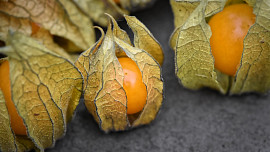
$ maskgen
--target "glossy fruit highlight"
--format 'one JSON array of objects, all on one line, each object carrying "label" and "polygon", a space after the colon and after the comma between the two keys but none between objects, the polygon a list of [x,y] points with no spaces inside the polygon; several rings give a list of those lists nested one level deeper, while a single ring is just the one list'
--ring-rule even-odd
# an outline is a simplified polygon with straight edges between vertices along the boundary
[{"label": "glossy fruit highlight", "polygon": [[243,49],[243,42],[246,35],[249,29],[255,22],[256,17],[253,13],[253,8],[246,4],[234,4],[224,8],[223,10],[212,17],[208,23],[211,27],[212,35],[210,39],[210,43],[212,51],[215,61],[215,68],[224,73],[231,76],[235,75],[241,60]]},{"label": "glossy fruit highlight", "polygon": [[127,97],[127,114],[133,114],[141,111],[146,103],[147,96],[147,92],[146,87],[142,80],[142,75],[140,70],[135,62],[131,59],[127,57],[118,58],[118,59],[122,67],[124,75],[124,80],[123,87],[126,93]]}]

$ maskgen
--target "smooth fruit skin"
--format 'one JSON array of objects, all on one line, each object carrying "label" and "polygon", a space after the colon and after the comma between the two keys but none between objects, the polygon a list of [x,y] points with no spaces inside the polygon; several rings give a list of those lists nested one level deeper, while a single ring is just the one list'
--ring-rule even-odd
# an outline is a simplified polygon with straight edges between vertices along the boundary
[{"label": "smooth fruit skin", "polygon": [[135,62],[131,59],[127,57],[118,58],[118,59],[122,67],[124,75],[124,80],[123,87],[126,93],[127,97],[127,114],[133,114],[141,111],[146,103],[147,93],[146,87],[142,80],[142,75],[140,70]]},{"label": "smooth fruit skin", "polygon": [[11,98],[11,92],[9,72],[9,63],[8,61],[4,61],[0,66],[0,88],[2,91],[5,98],[6,104],[9,114],[11,123],[11,127],[15,134],[18,135],[27,135],[26,130],[26,128],[21,117],[18,114],[15,106]]},{"label": "smooth fruit skin", "polygon": [[210,43],[212,51],[215,61],[215,68],[224,73],[231,76],[235,75],[241,60],[243,49],[243,41],[245,36],[246,36],[249,29],[255,22],[256,17],[253,13],[253,8],[246,4],[235,4],[224,8],[223,10],[212,17],[208,23],[211,27],[212,35],[210,39]]}]

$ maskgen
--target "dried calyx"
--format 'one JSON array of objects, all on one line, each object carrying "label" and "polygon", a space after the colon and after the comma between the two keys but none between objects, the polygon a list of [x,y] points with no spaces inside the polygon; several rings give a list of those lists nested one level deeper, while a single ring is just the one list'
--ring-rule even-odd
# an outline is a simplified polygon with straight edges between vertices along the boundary
[{"label": "dried calyx", "polygon": [[149,7],[154,4],[156,0],[114,0],[119,2],[116,2],[123,8],[124,8],[132,12],[143,9]]},{"label": "dried calyx", "polygon": [[[163,63],[163,53],[160,46],[146,27],[134,17],[124,16],[130,27],[134,32],[134,47],[126,32],[119,28],[115,20],[110,16],[109,16],[113,26],[109,24],[106,35],[103,34],[99,40],[93,47],[82,53],[75,64],[82,73],[84,78],[84,98],[86,106],[99,124],[101,129],[106,132],[124,130],[138,126],[148,124],[155,118],[163,99],[163,84],[161,76],[161,71],[159,63]],[[138,68],[142,76],[141,80],[146,87],[147,95],[146,102],[142,110],[133,114],[127,114],[127,111],[129,103],[126,89],[125,91],[124,82],[125,76],[123,71],[124,69],[119,62],[118,57],[124,57],[133,61]],[[157,56],[157,61],[153,58]],[[146,45],[152,45],[150,47]]]},{"label": "dried calyx", "polygon": [[[0,81],[1,90],[0,93],[0,125],[0,151],[27,151],[34,149],[42,151],[46,148],[53,147],[57,139],[62,138],[65,134],[67,125],[67,122],[71,120],[80,98],[82,89],[82,82],[83,82],[81,74],[71,62],[43,46],[43,45],[34,39],[21,33],[16,32],[8,34],[5,47],[0,47],[0,53],[5,55],[8,57],[0,59],[0,74],[8,80],[4,82]],[[15,113],[23,120],[22,124],[15,123],[15,128],[11,121],[16,119]],[[21,127],[17,129],[16,125],[21,125]],[[8,77],[8,72],[11,75]],[[14,105],[13,107],[9,105]]]},{"label": "dried calyx", "polygon": [[215,68],[214,63],[215,62],[211,51],[210,43],[210,39],[212,32],[207,22],[212,16],[221,11],[227,5],[231,5],[235,1],[228,1],[224,0],[220,1],[211,1],[207,0],[203,1],[189,0],[182,1],[170,0],[173,12],[175,17],[174,21],[175,25],[175,29],[171,37],[170,44],[175,51],[176,74],[183,86],[195,90],[199,89],[203,87],[207,87],[218,90],[225,95],[226,93],[233,94],[240,94],[250,92],[266,93],[270,88],[270,63],[268,59],[269,57],[270,36],[269,32],[270,28],[268,23],[270,19],[266,14],[270,13],[268,6],[270,5],[270,1],[250,1],[248,0],[244,1],[238,0],[237,3],[246,3],[253,7],[253,12],[256,17],[255,23],[250,27],[247,34],[244,39],[243,44],[244,47],[240,63],[235,76],[229,76],[220,72]]},{"label": "dried calyx", "polygon": [[103,13],[107,13],[117,19],[122,18],[124,14],[128,14],[131,12],[146,8],[152,6],[156,0],[77,0],[73,2],[79,7],[81,11],[88,15],[94,22],[104,27],[108,25],[108,21],[106,15]]},{"label": "dried calyx", "polygon": [[22,33],[27,36],[30,36],[44,45],[44,46],[57,54],[62,56],[68,59],[71,59],[69,53],[81,52],[85,50],[95,42],[95,35],[94,31],[91,27],[92,23],[91,19],[82,12],[73,2],[64,0],[54,0],[46,1],[38,0],[33,3],[29,1],[10,0],[8,1],[0,1],[0,19],[3,24],[0,25],[0,40],[6,42],[7,40],[9,30],[10,31],[18,31]]}]

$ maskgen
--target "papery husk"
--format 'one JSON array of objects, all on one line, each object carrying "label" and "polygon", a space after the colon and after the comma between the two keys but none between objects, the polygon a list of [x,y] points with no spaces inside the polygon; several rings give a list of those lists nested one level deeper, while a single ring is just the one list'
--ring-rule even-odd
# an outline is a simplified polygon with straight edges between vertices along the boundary
[{"label": "papery husk", "polygon": [[[15,142],[13,142],[16,150],[12,149],[11,151],[27,151],[33,149],[44,151],[45,148],[49,148],[54,146],[56,140],[64,136],[66,131],[66,123],[70,121],[79,102],[82,90],[82,86],[83,80],[81,74],[71,62],[64,58],[49,50],[40,43],[32,38],[18,32],[8,34],[6,47],[0,47],[0,53],[7,55],[7,59],[10,66],[10,77],[12,100],[27,129],[27,136],[20,136],[16,135],[12,132]],[[3,143],[8,142],[4,135],[0,135],[0,150],[5,151],[6,147]],[[5,124],[10,127],[9,119],[9,115],[5,112],[3,115],[7,118]],[[5,106],[1,106],[2,110],[6,111]],[[4,105],[6,101],[0,100]],[[12,137],[9,131],[9,135],[5,135]],[[8,129],[12,131],[11,127]]]},{"label": "papery husk", "polygon": [[[16,151],[21,152],[28,151],[32,149],[33,149],[38,152],[39,151],[40,151],[30,139],[26,136],[18,135],[17,137],[13,131],[11,127],[10,119],[8,110],[6,105],[6,101],[5,100],[4,95],[1,89],[0,90],[0,134],[0,151],[7,152],[14,152]],[[0,67],[3,62],[8,61],[8,58],[0,58]]]},{"label": "papery husk", "polygon": [[147,7],[151,7],[156,1],[157,0],[120,0],[120,3],[121,7],[132,12],[147,8]]},{"label": "papery husk", "polygon": [[270,42],[270,1],[263,0],[261,1],[257,1],[254,4],[251,0],[246,2],[251,2],[250,5],[254,5],[253,7],[254,11],[253,11],[256,16],[256,20],[254,25],[250,29],[244,40],[244,50],[242,56],[241,63],[239,67],[236,75],[233,82],[232,87],[229,94],[241,94],[247,92],[252,92],[265,93],[270,90]]},{"label": "papery husk", "polygon": [[[19,31],[30,37],[33,32],[31,25],[33,23],[38,25],[43,30],[39,31],[39,35],[47,35],[43,37],[39,36],[34,37],[41,42],[44,42],[45,47],[53,51],[66,58],[68,58],[68,54],[65,52],[81,52],[86,49],[94,43],[95,39],[95,34],[93,29],[91,28],[92,24],[91,20],[71,1],[59,0],[46,0],[48,1],[37,0],[31,1],[27,0],[23,1],[19,0],[11,0],[7,1],[0,1],[0,17],[1,21],[0,26],[0,40],[5,41],[7,40],[8,31]],[[62,44],[57,44],[55,38],[55,37],[60,38]]]},{"label": "papery husk", "polygon": [[[133,47],[125,31],[121,30],[114,19],[109,15],[111,21],[113,24],[113,30],[110,22],[105,36],[101,28],[102,35],[100,39],[93,47],[82,53],[75,64],[82,73],[84,77],[84,95],[85,105],[104,132],[117,131],[122,131],[142,125],[148,124],[155,119],[157,113],[162,103],[163,97],[163,84],[160,66],[156,60],[146,51],[139,48]],[[123,84],[124,76],[122,68],[118,60],[117,55],[122,53],[121,52],[134,61],[138,66],[142,74],[142,79],[147,89],[147,100],[143,110],[135,117],[127,115],[127,100],[125,91],[123,88]],[[137,22],[137,18],[132,18],[133,20]],[[146,28],[144,25],[139,28]],[[128,19],[128,16],[124,17]],[[157,42],[155,45],[159,45]],[[156,51],[162,51],[161,49]]]},{"label": "papery husk", "polygon": [[266,93],[270,88],[270,64],[269,60],[270,51],[269,47],[270,41],[269,27],[270,23],[270,12],[269,10],[270,2],[266,0],[259,1],[249,0],[246,1],[249,5],[253,7],[256,18],[255,24],[250,28],[244,40],[244,48],[241,63],[235,76],[236,77],[231,77],[220,72],[214,68],[214,59],[211,50],[209,40],[211,36],[211,30],[207,22],[211,16],[223,10],[224,6],[240,2],[231,2],[212,0],[197,1],[193,0],[170,0],[175,18],[175,29],[171,37],[170,42],[171,47],[175,50],[176,74],[178,77],[181,84],[190,89],[197,90],[203,87],[208,87],[219,91],[223,94],[229,93],[230,94],[240,94],[250,92]]},{"label": "papery husk", "polygon": [[109,14],[115,18],[116,19],[124,18],[123,17],[123,15],[127,15],[131,12],[133,12],[147,8],[153,5],[156,0],[120,0],[119,4],[117,3],[113,0],[73,0],[73,4],[74,3],[86,14],[90,17],[93,21],[101,26],[105,27],[108,25],[108,21],[106,15],[104,14]]},{"label": "papery husk", "polygon": [[[4,96],[0,88],[0,125],[0,150],[3,151],[8,151],[6,152],[13,151],[17,151],[17,147],[15,143],[16,141],[15,135],[13,133],[11,127],[8,111],[6,106]],[[0,64],[1,66],[1,62]]]},{"label": "papery husk", "polygon": [[145,50],[158,61],[161,66],[163,65],[164,57],[164,56],[161,45],[158,42],[154,37],[150,31],[145,27],[145,25],[138,20],[133,16],[124,16],[129,26],[132,30],[134,34],[134,45],[137,49],[138,48]]},{"label": "papery husk", "polygon": [[118,6],[114,1],[115,0],[73,0],[74,3],[86,14],[95,22],[100,25],[104,27],[108,25],[108,21],[106,16],[105,13],[107,13],[118,19],[123,17],[124,14],[128,14],[130,13],[126,10]]}]

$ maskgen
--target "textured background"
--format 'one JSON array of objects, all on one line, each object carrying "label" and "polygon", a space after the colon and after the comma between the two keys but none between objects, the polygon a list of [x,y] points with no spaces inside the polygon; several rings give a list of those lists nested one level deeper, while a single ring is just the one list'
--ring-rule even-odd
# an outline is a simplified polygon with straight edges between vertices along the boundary
[{"label": "textured background", "polygon": [[[164,50],[165,56],[165,62],[163,66],[163,75],[165,83],[165,100],[156,120],[149,125],[128,131],[115,133],[105,134],[101,131],[90,114],[89,114],[84,106],[83,102],[80,103],[75,117],[72,122],[68,124],[68,128],[66,136],[62,139],[58,141],[53,149],[48,149],[47,152],[65,151],[71,151],[75,152],[84,151],[113,151],[117,152],[134,151],[157,152],[173,151],[188,152],[270,152],[270,95],[261,96],[254,94],[248,94],[240,96],[224,96],[213,90],[205,89],[198,91],[191,91],[184,88],[179,84],[174,72],[174,55],[173,50],[169,47],[168,42],[170,35],[173,31],[173,17],[168,0],[158,0],[156,4],[151,8],[147,10],[133,14],[146,25],[161,44]],[[128,33],[132,36],[130,31],[126,24],[123,20],[118,22],[122,28],[129,31]]]}]

